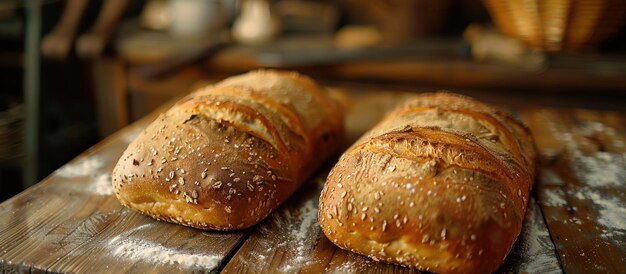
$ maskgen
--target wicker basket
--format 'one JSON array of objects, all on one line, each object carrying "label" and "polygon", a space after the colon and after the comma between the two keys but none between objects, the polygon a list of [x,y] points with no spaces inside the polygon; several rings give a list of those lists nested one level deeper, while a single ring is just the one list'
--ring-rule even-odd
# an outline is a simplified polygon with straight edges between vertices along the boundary
[{"label": "wicker basket", "polygon": [[592,47],[596,45],[617,32],[623,24],[626,13],[626,1],[622,0],[483,0],[495,23],[503,32],[520,39],[536,47],[549,51],[569,50]]}]

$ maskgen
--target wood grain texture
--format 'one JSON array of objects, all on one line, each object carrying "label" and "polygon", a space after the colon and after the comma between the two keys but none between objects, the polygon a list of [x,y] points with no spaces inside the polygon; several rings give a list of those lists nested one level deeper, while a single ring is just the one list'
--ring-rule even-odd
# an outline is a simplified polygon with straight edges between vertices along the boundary
[{"label": "wood grain texture", "polygon": [[[316,215],[319,191],[332,160],[275,213],[253,230],[231,233],[206,232],[156,221],[125,209],[111,195],[103,182],[124,148],[152,118],[147,119],[127,127],[86,152],[35,186],[0,205],[0,273],[57,272],[202,272],[210,269],[181,263],[193,258],[203,263],[217,255],[218,266],[214,269],[229,273],[299,272],[304,273],[413,273],[410,269],[377,262],[339,249],[324,237],[318,227]],[[626,267],[625,219],[626,121],[622,113],[566,109],[518,108],[520,115],[533,131],[540,152],[539,173],[522,232],[499,273],[621,273]],[[380,92],[371,94],[360,94],[350,103],[347,118],[347,146],[381,118],[384,113],[406,98],[406,93]],[[132,253],[138,247],[160,254],[150,257]],[[186,260],[176,254],[186,254]],[[149,258],[160,258],[160,263]]]},{"label": "wood grain texture", "polygon": [[[225,267],[222,273],[268,273],[272,272],[283,273],[418,273],[418,271],[390,264],[374,261],[366,257],[346,251],[335,246],[322,233],[317,220],[317,203],[325,174],[313,180],[307,184],[282,208],[259,226]],[[496,273],[563,273],[557,258],[540,210],[533,199],[529,205],[527,217],[520,237],[504,264]]]},{"label": "wood grain texture", "polygon": [[104,140],[52,174],[35,186],[0,204],[0,263],[3,272],[73,272],[77,273],[96,272],[118,273],[123,272],[162,272],[217,271],[225,258],[244,239],[248,232],[222,233],[202,231],[156,221],[121,206],[113,194],[110,175],[114,164],[130,141],[153,119],[154,115],[142,120]]},{"label": "wood grain texture", "polygon": [[373,261],[365,257],[340,249],[327,239],[322,232],[318,222],[318,205],[319,197],[328,169],[309,182],[286,204],[257,227],[253,233],[224,268],[223,273],[365,273],[415,273],[416,271],[398,266]]},{"label": "wood grain texture", "polygon": [[625,121],[621,113],[579,110],[534,109],[523,113],[524,118],[528,123],[534,133],[541,156],[540,179],[536,186],[536,194],[564,270],[568,273],[623,273],[626,266],[626,170]]},{"label": "wood grain texture", "polygon": [[498,271],[502,273],[554,273],[552,274],[563,273],[555,253],[554,245],[552,242],[548,231],[540,208],[534,199],[531,199],[527,209],[523,227],[519,237],[505,261]]},{"label": "wood grain texture", "polygon": [[[317,217],[319,196],[326,174],[311,181],[302,189],[282,208],[259,226],[251,236],[241,247],[224,269],[224,273],[264,273],[268,272],[291,273],[414,273],[418,271],[376,261],[341,249],[331,243],[321,232]],[[560,266],[540,210],[535,201],[531,200],[522,232],[513,249],[498,273],[563,273]],[[349,139],[347,143],[351,143],[381,119],[384,114],[412,95],[402,93],[372,93],[359,96],[349,107],[346,124],[347,135]]]}]

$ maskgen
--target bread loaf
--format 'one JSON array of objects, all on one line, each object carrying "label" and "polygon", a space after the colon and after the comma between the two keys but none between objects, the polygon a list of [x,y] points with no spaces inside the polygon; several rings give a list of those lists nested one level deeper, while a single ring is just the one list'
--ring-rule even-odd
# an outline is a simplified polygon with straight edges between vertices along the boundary
[{"label": "bread loaf", "polygon": [[189,95],[149,125],[125,151],[114,169],[112,178],[115,194],[122,204],[157,219],[203,229],[225,230],[246,228],[258,223],[290,196],[301,184],[336,148],[343,134],[343,119],[339,108],[329,96],[326,90],[319,87],[310,79],[295,73],[263,70],[229,78],[215,85],[208,86]]},{"label": "bread loaf", "polygon": [[422,94],[396,108],[345,152],[331,172],[320,196],[319,219],[325,235],[339,247],[368,256],[373,259],[438,273],[487,273],[495,271],[503,261],[520,232],[535,173],[535,146],[529,131],[524,125],[503,111],[463,96],[447,93]]}]

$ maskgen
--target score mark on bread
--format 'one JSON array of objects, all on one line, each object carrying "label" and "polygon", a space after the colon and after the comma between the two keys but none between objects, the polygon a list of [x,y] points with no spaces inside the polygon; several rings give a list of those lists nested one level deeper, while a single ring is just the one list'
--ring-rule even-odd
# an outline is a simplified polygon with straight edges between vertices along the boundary
[{"label": "score mark on bread", "polygon": [[449,93],[434,93],[416,96],[395,109],[344,153],[330,173],[320,198],[319,214],[320,224],[327,237],[340,247],[378,260],[438,273],[491,273],[500,266],[520,232],[534,176],[535,147],[529,131],[525,126],[503,111],[466,97]]},{"label": "score mark on bread", "polygon": [[113,172],[113,185],[116,195],[122,204],[157,219],[203,229],[229,230],[247,228],[259,222],[286,200],[317,167],[336,149],[343,134],[343,116],[338,106],[329,96],[326,90],[318,86],[309,78],[296,73],[265,70],[259,70],[242,75],[232,77],[188,95],[146,128],[129,146],[120,159]]}]

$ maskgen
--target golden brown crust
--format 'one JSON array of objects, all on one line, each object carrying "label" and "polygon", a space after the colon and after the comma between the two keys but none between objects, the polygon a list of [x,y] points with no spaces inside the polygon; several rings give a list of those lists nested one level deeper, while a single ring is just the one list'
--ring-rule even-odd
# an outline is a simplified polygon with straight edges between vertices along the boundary
[{"label": "golden brown crust", "polygon": [[492,273],[504,260],[520,231],[534,176],[534,164],[535,150],[532,138],[524,125],[502,111],[463,96],[440,92],[420,95],[400,106],[347,150],[332,170],[321,195],[319,216],[322,229],[329,239],[339,246],[375,259],[438,273]]},{"label": "golden brown crust", "polygon": [[217,85],[204,88],[189,95],[147,127],[137,139],[129,145],[113,171],[113,184],[116,195],[122,204],[157,219],[203,229],[229,230],[246,228],[258,223],[290,196],[320,163],[336,149],[343,134],[342,114],[322,89],[318,87],[309,79],[293,73],[270,71],[257,71],[227,79]]}]

